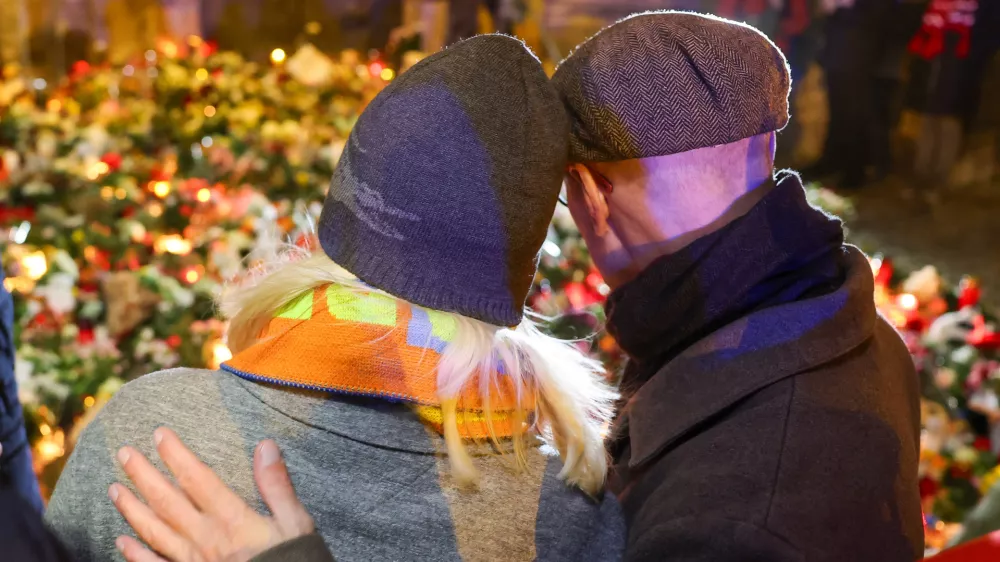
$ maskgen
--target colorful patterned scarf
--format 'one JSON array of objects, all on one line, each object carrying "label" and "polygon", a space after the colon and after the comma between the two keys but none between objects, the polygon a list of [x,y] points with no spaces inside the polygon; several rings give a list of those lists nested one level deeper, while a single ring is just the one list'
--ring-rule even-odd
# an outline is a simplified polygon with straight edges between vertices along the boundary
[{"label": "colorful patterned scarf", "polygon": [[[379,398],[412,403],[421,419],[442,432],[444,403],[437,394],[437,365],[445,348],[455,337],[457,325],[452,315],[406,303],[382,294],[330,284],[304,294],[280,310],[270,322],[258,341],[222,365],[222,369],[246,379],[307,389]],[[479,381],[475,378],[457,398],[459,434],[464,438],[484,439],[491,436],[479,391]],[[516,390],[508,377],[500,376],[489,398],[494,436],[511,436],[515,418]],[[525,398],[523,408],[530,410],[534,403]]]}]

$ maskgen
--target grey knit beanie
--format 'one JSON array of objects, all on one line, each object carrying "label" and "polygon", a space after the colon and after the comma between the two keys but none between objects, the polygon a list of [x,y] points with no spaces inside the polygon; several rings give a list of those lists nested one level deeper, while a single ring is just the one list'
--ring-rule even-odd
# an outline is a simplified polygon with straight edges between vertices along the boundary
[{"label": "grey knit beanie", "polygon": [[326,255],[366,283],[412,303],[505,326],[518,325],[536,269],[537,256],[553,214],[567,160],[569,126],[565,111],[538,60],[520,41],[503,35],[486,35],[465,40],[421,61],[380,92],[358,119],[336,169],[319,221],[319,240]]},{"label": "grey knit beanie", "polygon": [[636,14],[611,25],[580,45],[559,67],[552,79],[572,118],[571,162],[612,161],[659,156],[728,143],[783,128],[788,120],[788,99],[791,85],[790,74],[784,55],[767,37],[751,26],[717,17],[686,12],[664,11]]}]

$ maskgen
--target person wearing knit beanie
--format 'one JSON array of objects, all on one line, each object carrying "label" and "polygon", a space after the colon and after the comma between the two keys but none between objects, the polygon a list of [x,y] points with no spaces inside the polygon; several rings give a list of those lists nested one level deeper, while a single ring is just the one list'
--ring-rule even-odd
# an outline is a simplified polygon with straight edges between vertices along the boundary
[{"label": "person wearing knit beanie", "polygon": [[767,37],[748,25],[695,13],[651,12],[625,18],[580,45],[557,69],[553,80],[572,118],[567,190],[568,206],[602,275],[612,289],[606,305],[608,329],[630,359],[622,379],[623,405],[612,430],[610,487],[621,500],[629,528],[626,561],[910,561],[923,557],[923,532],[917,474],[920,436],[919,380],[903,341],[875,309],[872,268],[863,252],[845,243],[842,222],[809,205],[800,178],[793,172],[773,172],[776,133],[787,123],[791,83],[784,55]]},{"label": "person wearing knit beanie", "polygon": [[[109,501],[96,501],[118,477],[114,450],[127,444],[122,464],[150,455],[149,433],[166,424],[247,504],[262,509],[249,473],[255,443],[268,438],[276,442],[320,539],[308,541],[313,547],[327,543],[337,560],[620,560],[626,531],[616,499],[604,491],[607,461],[602,437],[616,396],[605,380],[602,367],[572,344],[544,335],[523,313],[538,254],[557,200],[568,151],[568,118],[538,60],[519,40],[491,34],[463,41],[416,64],[376,96],[359,118],[333,176],[318,226],[318,250],[292,249],[267,261],[243,283],[229,287],[219,303],[229,322],[226,339],[234,355],[218,372],[182,369],[149,375],[126,384],[81,436],[49,504],[47,520],[81,559],[111,558],[116,536],[132,534]],[[117,506],[128,491],[116,483]]]}]

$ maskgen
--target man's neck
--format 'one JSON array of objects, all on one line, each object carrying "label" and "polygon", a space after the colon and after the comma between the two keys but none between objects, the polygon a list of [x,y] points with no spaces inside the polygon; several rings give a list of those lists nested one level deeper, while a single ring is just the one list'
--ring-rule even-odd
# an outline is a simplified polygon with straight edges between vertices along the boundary
[{"label": "man's neck", "polygon": [[[719,230],[747,213],[770,192],[775,184],[770,178],[760,178],[753,187],[734,199],[723,202],[711,202],[688,197],[673,198],[666,205],[670,216],[684,218],[680,220],[660,220],[656,227],[626,234],[624,228],[622,238],[623,252],[627,257],[628,265],[613,282],[612,286],[618,286],[632,279],[660,257],[677,253],[696,240]],[[715,209],[709,213],[705,212],[706,208]],[[612,217],[612,228],[616,227]]]},{"label": "man's neck", "polygon": [[809,206],[798,177],[784,176],[771,186],[765,198],[736,220],[731,220],[727,227],[704,234],[684,248],[653,263],[628,284],[612,292],[607,303],[608,329],[631,358],[650,367],[643,375],[635,374],[631,382],[641,382],[672,356],[713,331],[755,310],[795,301],[810,295],[823,294],[838,286],[842,279],[843,231],[841,222]]}]

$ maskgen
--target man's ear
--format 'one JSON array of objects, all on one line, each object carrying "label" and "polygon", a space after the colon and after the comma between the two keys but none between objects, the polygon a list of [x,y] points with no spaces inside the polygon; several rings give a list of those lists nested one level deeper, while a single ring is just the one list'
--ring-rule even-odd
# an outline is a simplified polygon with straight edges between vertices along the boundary
[{"label": "man's ear", "polygon": [[569,166],[568,172],[576,181],[581,189],[581,194],[594,228],[594,234],[600,237],[606,236],[609,230],[608,224],[609,210],[605,192],[598,183],[590,169],[585,164],[575,163]]}]

